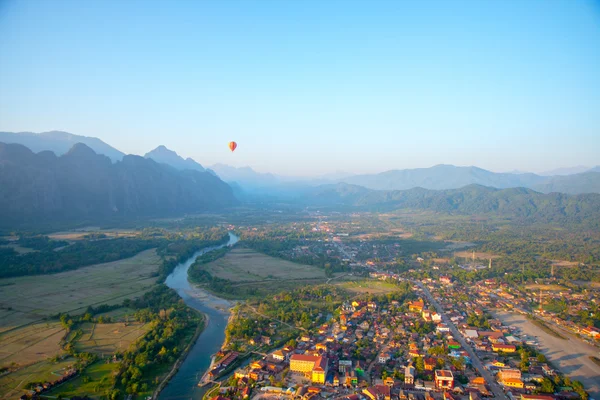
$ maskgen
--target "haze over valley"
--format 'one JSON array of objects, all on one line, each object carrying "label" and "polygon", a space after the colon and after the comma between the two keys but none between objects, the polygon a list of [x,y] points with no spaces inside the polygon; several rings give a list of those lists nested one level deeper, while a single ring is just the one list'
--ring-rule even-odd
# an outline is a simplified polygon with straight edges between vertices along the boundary
[{"label": "haze over valley", "polygon": [[592,0],[515,1],[498,0],[364,1],[202,1],[0,0],[0,399],[145,400],[600,400],[600,50],[600,7]]}]

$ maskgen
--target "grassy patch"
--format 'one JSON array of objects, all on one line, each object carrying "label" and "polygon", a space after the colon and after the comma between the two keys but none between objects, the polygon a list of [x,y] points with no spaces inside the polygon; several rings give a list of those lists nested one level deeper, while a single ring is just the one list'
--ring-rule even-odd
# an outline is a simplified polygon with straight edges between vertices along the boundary
[{"label": "grassy patch", "polygon": [[75,364],[76,360],[72,358],[67,358],[58,362],[42,361],[18,370],[7,375],[0,377],[0,398],[5,399],[16,398],[28,392],[25,387],[31,382],[52,382],[58,380],[69,367]]},{"label": "grassy patch", "polygon": [[338,286],[348,291],[353,294],[359,295],[364,294],[370,294],[377,295],[391,293],[399,290],[398,286],[392,283],[376,280],[360,280],[362,281],[346,282],[342,282],[335,285]]},{"label": "grassy patch", "polygon": [[283,279],[302,279],[325,278],[324,270],[313,266],[305,265],[300,264],[268,256],[246,248],[235,248],[223,257],[204,266],[204,268],[213,276],[235,282],[245,282],[260,281],[270,279],[280,280]]},{"label": "grassy patch", "polygon": [[106,391],[111,389],[113,385],[112,380],[112,373],[118,369],[118,363],[107,363],[104,361],[97,361],[89,366],[78,376],[49,391],[44,395],[53,396],[61,395],[66,397],[83,396],[87,395],[91,397],[100,397],[104,395]]},{"label": "grassy patch", "polygon": [[101,356],[112,354],[118,351],[124,351],[134,342],[148,331],[149,325],[137,322],[125,323],[120,322],[118,323],[98,324],[89,322],[81,324],[80,329],[84,332],[75,345],[76,350],[80,352],[87,352],[97,354]]},{"label": "grassy patch", "polygon": [[190,270],[190,279],[196,283],[201,285],[208,291],[224,298],[233,299],[259,298],[286,290],[292,290],[304,286],[324,283],[327,279],[324,269],[313,266],[300,264],[270,256],[245,248],[235,248],[222,257],[206,264],[198,263],[194,264]]}]

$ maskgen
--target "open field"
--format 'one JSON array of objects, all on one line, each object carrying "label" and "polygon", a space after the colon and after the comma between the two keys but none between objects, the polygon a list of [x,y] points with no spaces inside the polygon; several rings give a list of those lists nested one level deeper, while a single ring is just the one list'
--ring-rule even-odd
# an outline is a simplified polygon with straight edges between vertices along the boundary
[{"label": "open field", "polygon": [[582,382],[589,393],[591,398],[598,399],[600,396],[600,380],[597,379],[600,375],[600,366],[595,364],[589,356],[595,356],[599,353],[597,348],[578,339],[569,333],[552,325],[552,328],[568,339],[568,341],[561,339],[549,334],[522,315],[496,310],[493,314],[506,325],[518,327],[523,334],[536,337],[540,345],[539,349],[555,367],[572,379],[578,380]]},{"label": "open field", "polygon": [[99,324],[89,322],[81,325],[81,329],[83,330],[83,334],[76,343],[75,347],[78,351],[94,353],[100,355],[106,355],[127,349],[130,344],[134,342],[148,331],[150,325],[137,322],[127,323],[117,322],[119,323]]},{"label": "open field", "polygon": [[[0,333],[21,327],[30,323],[61,312],[77,313],[82,312],[90,305],[121,303],[126,298],[137,297],[149,289],[157,280],[151,275],[157,271],[161,261],[154,249],[141,252],[133,257],[113,262],[86,267],[75,270],[49,275],[30,276],[2,279],[0,281]],[[0,347],[2,347],[2,338],[0,334]]]},{"label": "open field", "polygon": [[60,342],[66,332],[59,322],[48,322],[35,324],[13,331],[1,335],[0,340],[0,367],[7,366],[14,362],[19,365],[26,365],[43,360],[61,353]]},{"label": "open field", "polygon": [[207,264],[202,267],[213,276],[239,283],[246,282],[261,281],[269,279],[291,279],[293,280],[326,278],[324,270],[313,266],[304,265],[268,256],[250,249],[240,248],[235,248],[223,257]]},{"label": "open field", "polygon": [[68,358],[58,362],[42,361],[21,369],[8,375],[0,377],[0,398],[4,399],[17,398],[26,393],[25,386],[30,382],[50,382],[55,381],[61,377],[66,370],[77,361],[73,358]]},{"label": "open field", "polygon": [[[482,259],[486,260],[500,258],[501,256],[486,252],[475,252],[475,259],[478,260],[476,259],[482,260]],[[462,252],[458,252],[454,253],[455,257],[466,258],[470,260],[471,260],[473,256],[473,252],[471,251],[460,251]]]},{"label": "open field", "polygon": [[65,240],[69,241],[78,240],[84,239],[84,236],[91,234],[104,234],[107,238],[128,237],[133,237],[137,236],[140,232],[134,230],[118,229],[103,230],[97,227],[89,227],[70,231],[66,231],[56,232],[48,235],[48,237],[54,240]]},{"label": "open field", "polygon": [[369,294],[378,295],[390,293],[399,290],[398,286],[391,283],[375,280],[363,280],[356,282],[344,282],[336,284],[338,286],[354,294],[360,295],[363,294]]},{"label": "open field", "polygon": [[15,243],[9,243],[11,244],[1,245],[0,247],[8,248],[12,248],[16,253],[21,254],[25,254],[33,252],[37,251],[36,250],[31,248],[22,247]]},{"label": "open field", "polygon": [[540,290],[547,291],[551,291],[558,292],[566,290],[566,288],[562,286],[558,285],[533,284],[530,284],[525,286],[526,289],[534,291],[538,291]]},{"label": "open field", "polygon": [[574,261],[556,260],[550,260],[552,265],[560,267],[565,267],[569,268],[576,267],[579,265],[579,262]]},{"label": "open field", "polygon": [[[447,244],[444,250],[450,251],[454,251],[466,248],[475,246],[476,244],[470,242],[456,241],[446,241]],[[466,254],[466,251],[461,252]],[[470,253],[471,257],[472,257],[472,252]],[[458,252],[456,255],[458,256]],[[483,254],[485,253],[480,253]]]}]

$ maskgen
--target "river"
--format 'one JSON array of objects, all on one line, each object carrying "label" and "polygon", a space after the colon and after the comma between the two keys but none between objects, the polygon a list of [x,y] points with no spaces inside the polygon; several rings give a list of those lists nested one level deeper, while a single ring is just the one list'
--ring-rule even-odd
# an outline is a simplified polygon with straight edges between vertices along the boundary
[{"label": "river", "polygon": [[219,351],[225,339],[225,330],[229,315],[228,310],[231,305],[228,301],[219,298],[202,292],[194,288],[188,281],[188,270],[198,256],[217,249],[235,244],[239,239],[236,235],[229,233],[229,241],[223,245],[206,248],[197,252],[190,258],[177,266],[165,281],[166,285],[177,291],[187,305],[203,313],[209,317],[204,329],[178,371],[159,395],[159,399],[201,399],[206,389],[200,388],[196,385],[210,364],[212,355]]}]

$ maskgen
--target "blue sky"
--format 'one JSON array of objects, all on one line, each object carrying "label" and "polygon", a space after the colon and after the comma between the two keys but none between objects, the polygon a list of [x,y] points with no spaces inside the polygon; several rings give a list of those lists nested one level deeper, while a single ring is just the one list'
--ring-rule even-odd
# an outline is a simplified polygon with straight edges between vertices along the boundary
[{"label": "blue sky", "polygon": [[[127,153],[142,154],[162,144],[205,165],[220,163],[291,175],[312,175],[340,171],[359,173],[401,168],[426,167],[437,164],[474,165],[497,171],[519,170],[540,171],[566,166],[600,164],[600,3],[596,1],[559,0],[435,1],[288,1],[284,0],[70,1],[0,0],[0,131],[36,131],[61,130],[99,138]],[[229,140],[236,140],[240,146],[232,155],[227,148]]]}]

